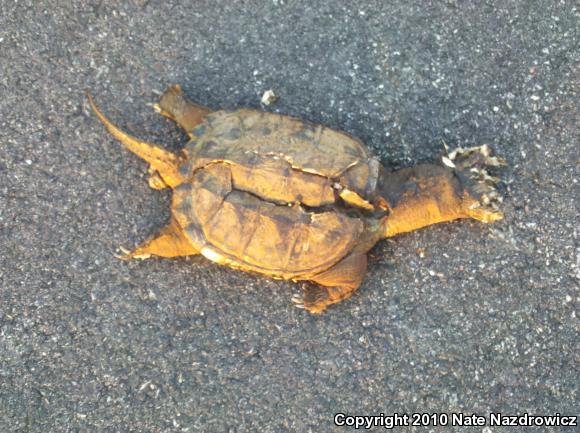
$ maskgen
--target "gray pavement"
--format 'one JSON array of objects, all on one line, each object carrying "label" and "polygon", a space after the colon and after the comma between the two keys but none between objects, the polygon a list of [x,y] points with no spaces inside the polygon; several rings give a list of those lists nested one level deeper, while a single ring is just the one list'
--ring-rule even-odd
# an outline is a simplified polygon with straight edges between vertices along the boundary
[{"label": "gray pavement", "polygon": [[[341,432],[355,429],[333,425],[335,412],[362,415],[423,412],[578,415],[578,269],[579,50],[577,2],[569,0],[445,1],[172,1],[81,2],[0,0],[0,432]],[[89,89],[109,116],[137,136],[177,149],[186,137],[147,106],[170,83],[179,83],[194,100],[211,107],[260,107],[260,94],[271,87],[281,99],[269,109],[321,123],[360,136],[388,167],[401,167],[438,158],[444,142],[453,147],[489,144],[510,163],[502,172],[505,220],[489,227],[469,221],[444,224],[382,242],[372,250],[368,277],[357,295],[316,318],[293,307],[289,299],[300,287],[214,266],[201,257],[124,263],[112,257],[119,245],[132,246],[164,225],[169,215],[169,194],[148,189],[145,165],[111,138],[87,108],[84,92]],[[578,431],[560,428],[483,427],[412,427],[396,431]]]}]

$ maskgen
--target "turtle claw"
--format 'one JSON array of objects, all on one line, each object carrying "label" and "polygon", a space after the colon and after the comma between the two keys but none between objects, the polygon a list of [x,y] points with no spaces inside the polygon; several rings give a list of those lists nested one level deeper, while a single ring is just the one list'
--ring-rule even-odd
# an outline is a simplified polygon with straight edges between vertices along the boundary
[{"label": "turtle claw", "polygon": [[132,258],[131,251],[130,251],[122,246],[119,246],[118,249],[122,254],[114,254],[114,257],[120,260],[126,261],[131,259]]},{"label": "turtle claw", "polygon": [[304,296],[301,294],[294,294],[291,299],[292,302],[298,305],[302,305],[301,309],[302,308],[304,308]]},{"label": "turtle claw", "polygon": [[158,113],[162,113],[162,110],[158,103],[146,103],[145,105],[149,106],[150,107],[156,112]]},{"label": "turtle claw", "polygon": [[486,143],[485,145],[468,148],[458,148],[450,152],[442,158],[444,164],[448,166],[453,165],[457,171],[469,179],[467,187],[467,196],[465,200],[466,211],[469,216],[483,222],[492,222],[503,218],[503,214],[498,205],[504,200],[497,192],[496,187],[500,180],[499,178],[489,175],[487,168],[489,166],[494,167],[506,165],[506,161],[498,157],[492,157],[490,148]]},{"label": "turtle claw", "polygon": [[161,190],[167,188],[168,186],[163,180],[161,176],[156,170],[151,167],[150,167],[148,171],[150,175],[148,180],[148,184],[150,188],[157,190]]},{"label": "turtle claw", "polygon": [[306,309],[304,298],[303,294],[294,294],[291,299],[291,300],[295,305],[296,308],[302,309]]},{"label": "turtle claw", "polygon": [[136,259],[143,260],[147,259],[151,257],[151,254],[147,253],[137,253],[135,252],[139,250],[134,251],[130,251],[122,246],[119,246],[118,248],[122,254],[122,255],[115,254],[114,257],[118,259],[126,261],[132,259]]},{"label": "turtle claw", "polygon": [[159,103],[147,103],[146,105],[151,106],[154,111],[162,116],[167,118],[173,121],[175,121],[175,117],[170,113],[167,111],[162,109]]},{"label": "turtle claw", "polygon": [[295,307],[305,310],[312,314],[319,314],[324,311],[329,303],[327,301],[326,303],[327,291],[324,289],[314,285],[305,287],[304,293],[299,294],[295,294],[291,297],[291,301],[295,304]]}]

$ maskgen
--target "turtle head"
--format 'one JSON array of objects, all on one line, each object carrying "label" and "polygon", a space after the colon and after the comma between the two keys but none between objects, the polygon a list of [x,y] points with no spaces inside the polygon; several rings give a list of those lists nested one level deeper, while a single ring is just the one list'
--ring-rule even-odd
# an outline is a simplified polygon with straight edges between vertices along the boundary
[{"label": "turtle head", "polygon": [[161,96],[159,104],[152,105],[156,111],[162,115],[176,122],[185,130],[188,135],[192,138],[191,132],[194,127],[200,124],[211,110],[207,108],[194,103],[187,98],[180,86],[176,84],[169,87]]},{"label": "turtle head", "polygon": [[176,121],[176,113],[181,113],[187,105],[187,100],[182,90],[180,85],[176,84],[169,87],[161,96],[159,104],[154,104],[153,106],[156,111],[162,115],[172,120]]}]

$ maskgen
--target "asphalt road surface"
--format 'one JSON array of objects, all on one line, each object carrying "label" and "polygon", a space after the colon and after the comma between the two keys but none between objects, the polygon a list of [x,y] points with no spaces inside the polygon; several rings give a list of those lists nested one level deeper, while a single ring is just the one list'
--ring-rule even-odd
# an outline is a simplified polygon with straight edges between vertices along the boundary
[{"label": "asphalt road surface", "polygon": [[[461,0],[327,1],[66,1],[0,0],[0,432],[343,432],[355,429],[333,425],[334,413],[363,415],[428,413],[578,415],[578,252],[579,72],[578,3],[572,0],[466,1]],[[148,189],[145,165],[111,137],[88,109],[84,91],[89,90],[112,119],[135,135],[175,149],[184,144],[186,136],[147,106],[171,83],[179,83],[193,99],[212,108],[259,107],[262,92],[272,88],[281,98],[266,110],[293,115],[348,132],[362,139],[388,167],[402,167],[439,158],[445,141],[450,147],[488,144],[510,164],[502,170],[505,220],[489,226],[470,221],[443,224],[382,242],[372,250],[368,275],[358,294],[316,318],[294,307],[289,298],[301,287],[216,266],[201,257],[123,262],[113,257],[119,245],[131,247],[160,228],[169,217],[169,192]],[[575,431],[561,427],[497,427],[487,424],[479,427],[408,427],[394,431],[459,431],[472,432]]]}]

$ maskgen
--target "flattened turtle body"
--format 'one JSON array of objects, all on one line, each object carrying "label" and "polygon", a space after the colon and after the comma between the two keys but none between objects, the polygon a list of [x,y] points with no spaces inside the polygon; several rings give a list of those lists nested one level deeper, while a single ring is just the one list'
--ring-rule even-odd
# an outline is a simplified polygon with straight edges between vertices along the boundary
[{"label": "flattened turtle body", "polygon": [[320,125],[316,125],[287,116],[248,109],[231,111],[218,111],[208,115],[202,123],[191,131],[192,140],[187,147],[190,173],[210,163],[222,162],[231,166],[232,181],[235,188],[252,193],[263,199],[279,203],[301,203],[312,208],[335,203],[337,195],[351,205],[368,209],[375,207],[371,203],[375,195],[379,169],[379,163],[369,153],[362,143],[349,135]]},{"label": "flattened turtle body", "polygon": [[366,253],[378,240],[440,222],[463,218],[473,218],[483,222],[491,222],[503,218],[495,203],[500,200],[493,186],[497,180],[485,171],[485,165],[499,165],[501,160],[491,157],[488,146],[452,151],[444,161],[447,167],[426,164],[389,173],[370,154],[361,142],[347,134],[287,116],[248,109],[213,112],[188,100],[178,86],[171,86],[163,95],[156,110],[179,124],[192,138],[183,151],[176,154],[128,135],[110,122],[89,99],[92,108],[111,133],[137,155],[150,164],[150,186],[158,189],[168,187],[173,188],[172,219],[157,235],[126,254],[121,258],[175,257],[201,254],[217,263],[278,278],[313,281],[318,284],[305,287],[304,295],[292,300],[312,313],[321,313],[327,306],[348,298],[362,283],[367,267]]},{"label": "flattened turtle body", "polygon": [[175,188],[173,212],[178,222],[185,230],[195,248],[208,258],[216,262],[281,278],[305,278],[327,269],[339,261],[350,252],[363,230],[364,224],[360,219],[351,217],[345,213],[332,210],[317,212],[306,211],[301,205],[286,206],[274,204],[247,192],[235,189],[232,180],[231,166],[217,161],[194,171],[192,181]]}]

